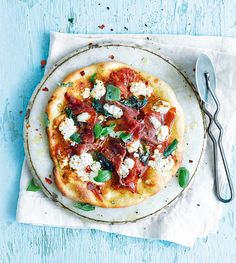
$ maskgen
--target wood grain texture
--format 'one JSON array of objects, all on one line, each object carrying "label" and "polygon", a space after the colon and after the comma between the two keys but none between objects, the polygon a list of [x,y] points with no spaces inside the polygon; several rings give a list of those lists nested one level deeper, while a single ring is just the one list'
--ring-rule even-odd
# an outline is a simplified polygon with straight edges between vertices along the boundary
[{"label": "wood grain texture", "polygon": [[[144,1],[140,0],[101,1],[77,0],[20,0],[16,1],[0,0],[0,43],[1,49],[0,102],[0,169],[1,173],[0,182],[1,187],[0,196],[0,262],[86,262],[196,262],[235,262],[236,258],[236,203],[225,206],[224,214],[216,234],[211,234],[206,238],[198,240],[192,250],[169,242],[137,239],[93,230],[76,230],[22,225],[14,223],[16,205],[21,166],[24,157],[22,139],[23,118],[28,101],[36,85],[44,75],[39,62],[47,57],[50,31],[56,31],[76,33],[150,33],[173,34],[211,35],[236,37],[236,1],[228,0],[169,0],[165,1],[157,0]],[[232,162],[232,169],[236,167],[235,156]],[[106,25],[102,31],[98,26],[102,24]],[[68,22],[68,18],[74,18],[74,23]]]}]

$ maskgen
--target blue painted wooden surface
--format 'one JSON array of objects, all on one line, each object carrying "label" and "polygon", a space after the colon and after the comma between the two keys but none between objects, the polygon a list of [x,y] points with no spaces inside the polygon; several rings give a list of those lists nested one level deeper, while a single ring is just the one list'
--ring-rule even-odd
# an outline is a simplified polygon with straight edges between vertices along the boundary
[{"label": "blue painted wooden surface", "polygon": [[[24,156],[22,141],[22,128],[25,111],[28,101],[36,85],[43,76],[43,71],[40,66],[40,61],[47,57],[50,31],[89,33],[149,33],[207,35],[228,36],[236,37],[236,1],[230,0],[200,0],[196,1],[176,0],[154,0],[150,1],[134,0],[106,1],[72,0],[68,1],[62,0],[49,1],[45,0],[23,0],[19,1],[0,0],[0,55],[1,60],[0,69],[0,169],[1,173],[0,180],[0,262],[117,262],[236,262],[236,232],[235,217],[236,203],[225,206],[224,215],[219,225],[218,232],[204,239],[197,241],[193,249],[189,249],[169,242],[144,240],[96,231],[63,229],[46,227],[37,227],[15,223],[15,213],[19,187],[20,170]],[[67,21],[69,17],[74,17],[74,25]],[[106,25],[103,31],[97,27],[102,24]],[[234,159],[234,168],[236,163]]]}]

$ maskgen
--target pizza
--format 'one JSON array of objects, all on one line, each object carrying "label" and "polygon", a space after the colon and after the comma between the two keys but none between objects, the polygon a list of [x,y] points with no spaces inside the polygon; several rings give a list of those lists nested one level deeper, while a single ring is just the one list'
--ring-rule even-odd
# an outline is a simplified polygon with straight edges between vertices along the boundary
[{"label": "pizza", "polygon": [[159,78],[125,64],[114,61],[94,64],[70,73],[55,89],[48,103],[46,111],[48,116],[49,124],[47,130],[50,154],[54,164],[54,180],[57,187],[64,195],[75,201],[106,208],[113,208],[126,207],[137,204],[157,193],[169,182],[180,166],[182,161],[184,125],[184,114],[171,87]]}]

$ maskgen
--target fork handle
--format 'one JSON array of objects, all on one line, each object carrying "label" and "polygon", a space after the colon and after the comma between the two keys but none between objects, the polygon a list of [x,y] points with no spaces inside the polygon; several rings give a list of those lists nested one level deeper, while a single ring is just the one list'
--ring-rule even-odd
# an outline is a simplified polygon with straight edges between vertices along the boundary
[{"label": "fork handle", "polygon": [[[212,141],[213,145],[214,162],[214,166],[215,186],[215,192],[217,197],[220,202],[226,203],[231,202],[234,197],[234,192],[233,185],[231,179],[227,162],[222,144],[222,132],[224,131],[217,126],[220,131],[221,137],[219,136],[218,140],[218,144],[214,135],[211,130],[212,125],[213,121],[215,124],[215,120],[212,114],[206,109],[205,104],[204,102],[203,105],[203,111],[205,112],[209,119],[209,124],[207,129],[208,131],[209,136]],[[219,183],[218,164],[218,145],[219,143],[220,152],[221,156],[224,166],[228,184],[230,194],[229,198],[223,198],[221,195]]]},{"label": "fork handle", "polygon": [[[229,189],[230,191],[230,198],[228,199],[222,199],[226,202],[230,202],[233,199],[234,195],[234,190],[228,165],[224,150],[222,141],[223,135],[223,128],[219,122],[218,119],[218,114],[220,110],[220,103],[215,93],[211,87],[210,76],[210,74],[209,73],[205,73],[206,84],[207,88],[210,92],[216,105],[216,110],[213,116],[211,115],[211,119],[213,117],[213,121],[219,130],[218,142],[219,150],[220,148],[221,159],[222,159],[225,171]],[[218,188],[218,193],[221,199],[221,197],[219,191],[219,189]]]}]

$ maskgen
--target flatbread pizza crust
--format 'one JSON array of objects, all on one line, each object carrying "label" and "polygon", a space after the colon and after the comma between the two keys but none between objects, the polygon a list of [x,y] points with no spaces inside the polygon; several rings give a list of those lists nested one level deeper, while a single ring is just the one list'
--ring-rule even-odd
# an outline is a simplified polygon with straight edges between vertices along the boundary
[{"label": "flatbread pizza crust", "polygon": [[[104,62],[96,64],[77,70],[68,75],[63,81],[63,83],[73,82],[75,84],[71,87],[58,86],[52,94],[51,98],[48,103],[46,111],[48,115],[49,125],[47,129],[50,154],[54,164],[54,181],[59,190],[66,196],[76,201],[106,208],[113,208],[126,207],[137,204],[157,193],[165,186],[176,173],[182,162],[183,148],[184,122],[184,115],[181,107],[177,100],[172,88],[166,83],[160,79],[149,74],[133,68],[125,64],[114,61],[115,62]],[[83,89],[89,82],[89,78],[92,74],[97,73],[97,79],[105,79],[109,76],[111,72],[121,68],[129,68],[134,70],[153,87],[153,92],[152,97],[161,99],[168,102],[170,106],[176,108],[176,115],[172,128],[169,141],[178,140],[178,146],[174,154],[176,162],[173,168],[169,171],[163,174],[150,167],[148,169],[142,178],[138,179],[136,194],[125,188],[114,189],[112,186],[112,180],[107,181],[101,191],[103,201],[96,197],[93,192],[87,189],[87,183],[80,180],[77,173],[68,167],[63,168],[57,155],[57,146],[64,139],[58,130],[58,126],[60,122],[65,116],[64,110],[66,106],[65,94],[69,93],[78,99],[83,100],[82,93]]]}]

